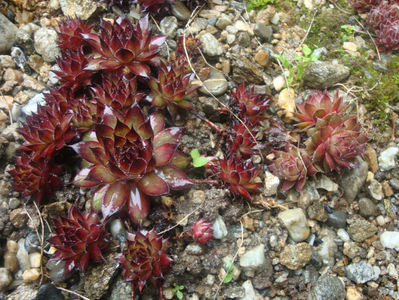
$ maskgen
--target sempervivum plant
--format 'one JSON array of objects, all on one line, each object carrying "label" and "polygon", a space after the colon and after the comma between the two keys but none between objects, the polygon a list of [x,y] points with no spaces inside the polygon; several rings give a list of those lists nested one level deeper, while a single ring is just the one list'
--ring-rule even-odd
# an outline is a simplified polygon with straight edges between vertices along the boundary
[{"label": "sempervivum plant", "polygon": [[372,8],[367,15],[367,19],[366,20],[368,24],[376,29],[378,29],[381,24],[386,21],[390,19],[393,19],[399,17],[399,3],[391,3],[388,1],[382,1],[382,2]]},{"label": "sempervivum plant", "polygon": [[113,24],[107,21],[102,20],[100,34],[87,33],[82,35],[85,40],[90,44],[95,54],[89,60],[89,64],[85,69],[92,70],[116,70],[121,69],[126,73],[132,73],[144,77],[148,77],[150,73],[150,69],[149,65],[159,65],[159,58],[157,55],[166,38],[165,36],[152,36],[148,20],[148,15],[147,15],[139,20],[138,24],[134,25],[128,20],[124,18],[119,18],[115,20]]},{"label": "sempervivum plant", "polygon": [[338,96],[338,90],[333,98],[331,98],[327,90],[323,91],[325,92],[317,91],[308,96],[306,100],[302,98],[302,103],[295,103],[298,111],[295,115],[295,119],[299,122],[297,125],[298,127],[306,129],[316,124],[318,120],[323,118],[331,114],[336,114],[345,112],[349,106],[343,106],[343,98]]},{"label": "sempervivum plant", "polygon": [[54,220],[55,231],[49,242],[57,249],[51,260],[66,260],[64,271],[66,275],[71,271],[76,268],[84,273],[90,261],[99,261],[103,260],[102,251],[107,250],[107,244],[106,235],[104,229],[104,224],[100,222],[97,214],[86,212],[81,213],[74,205],[69,211],[67,218],[62,217],[58,219]]},{"label": "sempervivum plant", "polygon": [[336,172],[341,173],[347,168],[355,167],[355,158],[364,152],[368,139],[366,135],[360,132],[360,127],[355,117],[344,120],[338,115],[334,115],[329,118],[321,120],[316,126],[308,131],[309,139],[305,142],[307,151],[312,157],[313,162],[321,169],[327,172],[330,171],[338,171]]},{"label": "sempervivum plant", "polygon": [[204,218],[198,220],[193,224],[192,229],[193,237],[194,241],[204,244],[207,244],[210,239],[213,239],[213,227],[212,229],[213,224],[210,222],[206,222],[208,221]]},{"label": "sempervivum plant", "polygon": [[59,176],[62,171],[62,167],[51,162],[44,158],[40,158],[32,159],[32,157],[26,154],[23,154],[16,158],[15,169],[8,171],[13,177],[14,182],[13,186],[14,190],[20,192],[23,196],[28,197],[37,202],[39,202],[45,197],[51,194],[56,189],[61,188],[62,182]]},{"label": "sempervivum plant", "polygon": [[253,125],[257,125],[260,121],[265,119],[265,116],[262,115],[264,111],[267,107],[270,101],[269,99],[264,99],[259,95],[254,92],[254,87],[246,89],[244,83],[243,83],[233,91],[231,93],[232,102],[233,106],[233,110],[237,112],[239,116],[245,120],[248,120]]},{"label": "sempervivum plant", "polygon": [[200,52],[200,46],[201,44],[199,40],[191,34],[186,35],[188,36],[182,35],[180,35],[178,41],[178,45],[176,51],[177,55],[186,55],[185,49],[186,47],[187,53],[190,57],[191,58],[195,58]]},{"label": "sempervivum plant", "polygon": [[379,25],[379,29],[375,30],[378,37],[376,40],[379,45],[381,50],[387,50],[391,52],[391,51],[398,50],[399,48],[399,16],[396,18],[389,19]]},{"label": "sempervivum plant", "polygon": [[59,28],[58,37],[58,45],[61,49],[78,50],[87,45],[86,41],[82,38],[81,34],[91,33],[92,27],[87,24],[87,23],[76,18],[74,19],[67,18],[66,20],[62,21],[58,24]]},{"label": "sempervivum plant", "polygon": [[116,260],[122,264],[122,276],[126,281],[130,281],[137,284],[140,292],[149,281],[153,286],[158,287],[165,274],[169,271],[172,260],[166,253],[167,247],[166,240],[159,236],[157,234],[154,230],[148,231],[142,230],[135,233],[128,233],[126,249],[120,254],[116,256]]},{"label": "sempervivum plant", "polygon": [[300,149],[296,147],[291,144],[287,144],[286,151],[275,151],[275,159],[269,168],[274,174],[282,180],[282,191],[286,191],[295,186],[297,191],[301,191],[306,182],[307,176],[313,176],[318,170],[314,167],[310,157],[304,149]]},{"label": "sempervivum plant", "polygon": [[154,14],[160,13],[161,11],[166,12],[169,10],[169,4],[175,1],[176,0],[136,0],[135,2],[139,4],[140,4],[141,11],[146,12],[150,12]]},{"label": "sempervivum plant", "polygon": [[152,102],[153,106],[159,109],[166,107],[173,118],[177,113],[177,107],[187,109],[191,109],[193,106],[191,102],[187,99],[199,86],[190,87],[190,82],[194,75],[193,73],[185,74],[184,65],[176,66],[161,64],[158,75],[158,80],[152,77],[149,82],[151,89],[151,94],[149,98]]},{"label": "sempervivum plant", "polygon": [[214,167],[222,180],[230,187],[232,193],[236,195],[241,195],[248,199],[252,199],[250,193],[259,193],[259,187],[263,184],[260,182],[256,182],[255,179],[260,171],[260,169],[253,166],[250,159],[245,161],[236,157],[232,155],[228,158],[219,159],[219,167]]},{"label": "sempervivum plant", "polygon": [[246,127],[241,123],[235,123],[229,135],[229,140],[227,144],[228,149],[226,150],[234,154],[239,158],[243,157],[247,158],[256,153],[263,146],[257,143],[255,139],[257,132],[254,130],[249,130],[251,129]]},{"label": "sempervivum plant", "polygon": [[374,6],[379,4],[382,0],[349,0],[350,4],[357,10],[360,12],[365,12],[369,10]]},{"label": "sempervivum plant", "polygon": [[137,105],[133,105],[126,113],[123,118],[117,115],[109,108],[105,108],[102,123],[97,125],[95,129],[96,138],[90,141],[85,141],[74,145],[74,149],[79,153],[81,157],[89,163],[88,167],[82,169],[75,178],[75,184],[82,187],[96,187],[93,199],[93,203],[96,208],[101,205],[101,210],[105,219],[117,212],[126,204],[131,218],[135,223],[141,223],[147,216],[149,209],[148,196],[157,196],[166,194],[172,189],[180,189],[192,185],[183,171],[179,169],[180,165],[176,162],[176,149],[180,141],[182,130],[176,127],[163,129],[163,125],[156,121],[150,125],[150,120],[145,118],[142,111]]}]

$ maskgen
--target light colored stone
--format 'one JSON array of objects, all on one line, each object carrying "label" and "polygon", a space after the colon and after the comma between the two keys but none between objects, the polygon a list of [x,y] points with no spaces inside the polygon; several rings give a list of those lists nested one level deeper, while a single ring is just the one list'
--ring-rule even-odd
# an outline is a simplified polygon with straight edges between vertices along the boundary
[{"label": "light colored stone", "polygon": [[376,173],[377,172],[379,168],[377,154],[373,147],[370,145],[369,144],[366,150],[363,155],[369,166],[369,169],[374,173]]},{"label": "light colored stone", "polygon": [[173,38],[177,35],[176,34],[178,28],[178,25],[176,17],[172,16],[167,16],[161,20],[160,25],[161,32],[171,38]]},{"label": "light colored stone", "polygon": [[280,181],[278,177],[267,171],[265,173],[264,185],[263,194],[265,196],[271,196],[276,194],[277,193],[277,189],[280,183]]},{"label": "light colored stone", "polygon": [[211,18],[217,18],[222,14],[219,11],[207,9],[202,9],[199,14],[200,17],[208,19]]},{"label": "light colored stone", "polygon": [[269,55],[266,51],[261,49],[256,54],[254,58],[257,63],[262,66],[266,66],[268,64],[269,60]]},{"label": "light colored stone", "polygon": [[399,278],[398,272],[396,268],[395,264],[391,263],[389,263],[387,267],[388,275],[392,278],[398,280]]},{"label": "light colored stone", "polygon": [[277,105],[284,110],[285,116],[288,118],[292,118],[295,111],[296,104],[295,103],[295,93],[294,89],[290,88],[284,88],[280,93],[278,98]]},{"label": "light colored stone", "polygon": [[346,51],[347,50],[348,53],[352,54],[357,51],[357,45],[355,43],[351,42],[345,42],[343,43],[343,47]]},{"label": "light colored stone", "polygon": [[40,278],[40,273],[38,269],[31,269],[24,271],[22,275],[22,279],[26,282],[30,282],[35,281]]},{"label": "light colored stone", "polygon": [[173,15],[181,21],[187,21],[190,17],[191,14],[187,7],[181,2],[179,1],[175,1],[171,3],[171,11]]},{"label": "light colored stone", "polygon": [[242,284],[243,289],[244,288],[245,292],[244,296],[237,299],[241,300],[263,300],[263,296],[262,298],[257,291],[254,288],[251,281],[249,279]]},{"label": "light colored stone", "polygon": [[223,52],[223,47],[219,41],[210,33],[206,33],[200,36],[201,46],[202,47],[205,54],[209,56],[218,56],[222,54]]},{"label": "light colored stone", "polygon": [[377,227],[371,223],[367,221],[362,219],[358,219],[353,223],[349,226],[348,231],[349,234],[352,239],[357,242],[362,242],[367,239],[373,236],[377,231]]},{"label": "light colored stone", "polygon": [[87,20],[98,8],[100,4],[100,2],[99,1],[89,0],[59,0],[59,3],[61,7],[63,14],[67,17],[73,18],[77,17],[83,20]]},{"label": "light colored stone", "polygon": [[13,279],[12,280],[12,275],[8,269],[4,268],[0,268],[0,291],[2,291],[6,289],[11,283]]},{"label": "light colored stone", "polygon": [[264,251],[265,247],[262,243],[244,253],[240,258],[240,262],[239,263],[241,268],[245,271],[255,271],[260,269],[265,263],[265,256]]},{"label": "light colored stone", "polygon": [[316,180],[315,184],[317,189],[323,189],[329,192],[337,192],[339,186],[328,177],[324,175],[322,175]]},{"label": "light colored stone", "polygon": [[397,147],[390,147],[385,150],[381,152],[378,158],[379,165],[382,171],[386,171],[391,169],[395,167],[396,165],[395,158],[398,154],[399,152],[399,148]]},{"label": "light colored stone", "polygon": [[22,108],[21,110],[24,115],[27,116],[32,115],[32,113],[36,113],[37,111],[37,107],[40,105],[45,105],[46,101],[45,103],[44,93],[40,93],[31,98]]},{"label": "light colored stone", "polygon": [[363,297],[362,293],[357,290],[356,286],[348,286],[346,291],[346,295],[345,300],[362,300],[363,298]]},{"label": "light colored stone", "polygon": [[5,53],[9,52],[13,45],[16,39],[16,35],[18,28],[7,18],[2,14],[0,12],[0,53]]},{"label": "light colored stone", "polygon": [[30,262],[28,253],[24,246],[25,240],[26,239],[20,239],[18,242],[18,246],[17,257],[20,268],[23,271],[30,269]]},{"label": "light colored stone", "polygon": [[384,248],[395,249],[399,250],[399,232],[395,231],[384,231],[380,236],[380,241]]},{"label": "light colored stone", "polygon": [[227,236],[228,233],[227,228],[221,216],[217,216],[213,224],[213,235],[215,239],[222,239]]},{"label": "light colored stone", "polygon": [[278,214],[278,218],[280,219],[287,229],[291,238],[296,242],[301,242],[308,238],[310,232],[307,220],[305,214],[301,208],[296,208],[294,209],[290,209],[283,211]]},{"label": "light colored stone", "polygon": [[222,30],[223,30],[229,25],[231,25],[231,18],[225,14],[221,14],[221,16],[217,21],[215,25],[216,25],[216,27]]},{"label": "light colored stone", "polygon": [[378,278],[380,274],[380,269],[376,266],[372,266],[368,263],[364,261],[359,261],[361,262],[353,263],[345,267],[345,273],[347,278],[351,280],[357,284],[361,284],[365,283],[369,281],[378,279]]},{"label": "light colored stone", "polygon": [[285,79],[283,75],[280,75],[276,77],[273,80],[273,85],[274,89],[278,92],[283,88],[284,88],[284,87],[286,83],[285,84]]},{"label": "light colored stone", "polygon": [[338,250],[338,248],[335,242],[335,240],[336,236],[334,231],[325,228],[321,230],[320,237],[323,242],[319,247],[318,253],[322,259],[324,264],[327,265],[333,266],[335,262],[335,258],[334,260],[335,255]]},{"label": "light colored stone", "polygon": [[341,185],[344,191],[345,200],[351,203],[356,197],[361,188],[364,186],[368,172],[368,164],[359,157],[357,159],[358,167],[345,172],[341,179]]},{"label": "light colored stone", "polygon": [[234,27],[239,31],[241,31],[248,32],[252,37],[254,34],[253,30],[249,24],[241,20],[237,20],[234,24]]},{"label": "light colored stone", "polygon": [[204,79],[203,85],[199,90],[202,94],[208,95],[212,94],[216,96],[218,96],[222,95],[227,91],[228,87],[228,83],[223,73],[213,69],[211,69],[209,76],[205,81]]},{"label": "light colored stone", "polygon": [[60,54],[60,51],[57,44],[58,34],[54,29],[43,27],[35,32],[34,37],[34,45],[36,52],[40,54],[46,62],[53,63]]},{"label": "light colored stone", "polygon": [[344,242],[350,241],[350,237],[348,233],[347,233],[345,229],[341,228],[340,227],[337,231],[337,236]]},{"label": "light colored stone", "polygon": [[384,196],[382,188],[382,186],[377,180],[373,179],[367,184],[367,190],[370,196],[374,199],[378,201],[382,200]]},{"label": "light colored stone", "polygon": [[294,245],[290,244],[286,245],[282,252],[280,254],[280,263],[288,268],[292,270],[297,270],[305,266],[311,259],[312,253],[309,243],[302,242]]},{"label": "light colored stone", "polygon": [[41,264],[42,258],[41,254],[39,252],[35,252],[30,254],[29,255],[29,259],[31,268],[40,268]]}]

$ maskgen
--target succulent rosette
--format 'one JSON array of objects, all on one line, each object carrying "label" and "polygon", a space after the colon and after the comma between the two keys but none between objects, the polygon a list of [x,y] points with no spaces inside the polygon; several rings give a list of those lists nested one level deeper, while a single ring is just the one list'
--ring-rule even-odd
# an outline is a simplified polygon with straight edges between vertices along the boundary
[{"label": "succulent rosette", "polygon": [[62,186],[62,181],[59,177],[62,171],[62,167],[51,162],[44,158],[40,158],[32,159],[31,155],[23,154],[15,159],[15,169],[8,171],[13,177],[13,189],[26,197],[29,197],[38,203],[44,198],[52,194],[52,192]]},{"label": "succulent rosette", "polygon": [[380,25],[381,24],[390,19],[394,19],[399,17],[399,2],[397,3],[391,3],[388,1],[383,1],[376,6],[372,7],[368,14],[367,13],[367,18],[366,20],[369,25],[376,29],[378,29]]},{"label": "succulent rosette", "polygon": [[76,136],[75,129],[71,128],[71,121],[73,117],[72,111],[68,110],[66,112],[62,112],[59,105],[53,104],[54,105],[39,106],[36,113],[34,113],[26,118],[26,122],[22,126],[19,131],[27,142],[19,148],[22,150],[34,153],[34,157],[41,157],[46,158],[51,157],[55,150],[59,150],[62,148]]},{"label": "succulent rosette", "polygon": [[199,86],[190,87],[190,82],[195,74],[191,73],[187,74],[185,72],[184,65],[176,66],[161,64],[158,75],[158,79],[150,78],[149,84],[151,88],[151,95],[149,98],[152,102],[153,106],[160,109],[166,107],[173,118],[177,113],[177,107],[185,109],[191,109],[193,106],[191,102],[187,99]]},{"label": "succulent rosette", "polygon": [[194,241],[204,244],[207,244],[210,239],[213,239],[213,227],[212,229],[213,224],[210,222],[206,222],[208,221],[204,218],[198,220],[194,223],[192,227],[193,237]]},{"label": "succulent rosette", "polygon": [[54,220],[55,231],[49,242],[57,249],[51,260],[67,260],[63,271],[67,274],[76,268],[83,272],[85,272],[90,261],[95,261],[97,262],[103,260],[102,250],[103,251],[107,249],[107,243],[104,225],[99,219],[97,213],[81,212],[74,206],[72,206],[68,213],[68,217],[66,218],[62,217]]},{"label": "succulent rosette", "polygon": [[323,118],[331,114],[336,114],[343,113],[347,110],[348,106],[343,106],[343,97],[338,97],[338,90],[333,98],[331,98],[326,89],[324,92],[316,91],[309,96],[308,96],[306,100],[302,98],[302,103],[295,103],[298,111],[295,115],[295,119],[298,123],[297,126],[303,129],[306,129],[316,124],[318,120]]},{"label": "succulent rosette", "polygon": [[254,93],[254,87],[246,89],[243,82],[241,85],[231,92],[231,96],[233,105],[233,109],[238,113],[241,118],[247,120],[255,126],[261,121],[265,119],[265,116],[262,115],[264,111],[269,105],[270,99],[262,99],[260,95]]},{"label": "succulent rosette", "polygon": [[139,20],[137,25],[132,25],[126,18],[118,18],[112,23],[102,20],[100,34],[87,33],[81,35],[91,46],[95,54],[89,59],[89,63],[86,70],[116,70],[121,69],[126,73],[130,73],[144,77],[149,77],[150,71],[149,65],[157,66],[159,63],[159,58],[157,55],[166,38],[165,36],[152,36],[148,20],[148,15]]},{"label": "succulent rosette", "polygon": [[58,45],[61,49],[78,50],[87,45],[87,42],[82,38],[82,34],[90,33],[92,29],[87,23],[77,18],[74,19],[68,18],[66,20],[59,22],[58,27],[59,25],[58,40]]},{"label": "succulent rosette", "polygon": [[169,4],[175,1],[176,0],[135,0],[136,3],[140,4],[141,11],[154,13],[156,14],[162,12],[160,11],[167,12],[169,9]]},{"label": "succulent rosette", "polygon": [[216,171],[219,175],[222,180],[230,187],[232,193],[236,195],[241,195],[248,199],[252,199],[250,193],[259,193],[259,187],[263,184],[260,182],[255,182],[255,179],[260,171],[260,169],[253,166],[250,160],[245,161],[236,157],[232,155],[229,158],[219,159],[219,164],[220,168],[216,167]]},{"label": "succulent rosette", "polygon": [[257,152],[257,150],[261,149],[262,145],[258,144],[254,138],[258,134],[254,130],[248,131],[247,127],[246,127],[241,123],[234,123],[231,134],[229,136],[230,140],[231,141],[227,144],[229,148],[228,150],[233,153],[239,158],[243,157],[247,158]]},{"label": "succulent rosette", "polygon": [[312,157],[313,162],[322,170],[327,172],[334,171],[341,173],[347,168],[354,167],[355,165],[355,158],[363,153],[365,150],[368,139],[366,135],[360,132],[360,127],[355,117],[344,120],[339,116],[335,115],[320,121],[316,126],[308,131],[309,139],[305,142],[306,146],[306,150]]},{"label": "succulent rosette", "polygon": [[309,155],[308,155],[304,149],[300,149],[296,147],[291,144],[287,144],[286,151],[274,151],[276,158],[268,168],[273,172],[275,176],[279,177],[282,181],[282,191],[287,191],[295,185],[296,190],[300,192],[305,184],[306,182],[307,176],[312,176],[317,173],[317,169],[314,166]]},{"label": "succulent rosette", "polygon": [[360,12],[366,12],[372,8],[374,6],[379,4],[382,0],[349,0],[349,2],[354,8]]},{"label": "succulent rosette", "polygon": [[163,279],[164,275],[169,272],[172,260],[166,253],[167,247],[166,240],[161,237],[152,229],[151,231],[142,230],[135,233],[127,233],[127,247],[123,252],[114,258],[122,264],[122,276],[127,281],[131,281],[137,283],[140,293],[148,281],[155,287],[158,287],[159,282]]},{"label": "succulent rosette", "polygon": [[177,47],[176,52],[178,56],[182,55],[185,56],[186,54],[184,47],[185,46],[187,53],[190,57],[190,58],[194,58],[199,55],[200,51],[200,46],[201,44],[199,40],[191,34],[186,35],[188,36],[182,35],[180,35],[178,39],[178,43]]},{"label": "succulent rosette", "polygon": [[387,50],[390,52],[394,51],[399,49],[399,17],[395,18],[389,19],[384,22],[380,24],[379,28],[375,30],[376,33],[378,37],[376,41],[379,45],[380,50]]},{"label": "succulent rosette", "polygon": [[181,138],[182,129],[175,127],[163,129],[164,121],[157,118],[145,118],[142,111],[137,105],[133,105],[126,113],[123,118],[108,107],[104,109],[103,121],[95,127],[95,139],[75,144],[74,148],[84,160],[88,162],[89,166],[81,170],[75,178],[74,183],[81,187],[96,187],[93,198],[95,208],[100,203],[104,219],[117,212],[126,204],[131,219],[137,223],[141,223],[147,216],[149,209],[148,196],[158,196],[166,194],[172,189],[181,189],[191,186],[191,183],[183,171],[179,169],[182,165],[181,154],[176,150]]}]

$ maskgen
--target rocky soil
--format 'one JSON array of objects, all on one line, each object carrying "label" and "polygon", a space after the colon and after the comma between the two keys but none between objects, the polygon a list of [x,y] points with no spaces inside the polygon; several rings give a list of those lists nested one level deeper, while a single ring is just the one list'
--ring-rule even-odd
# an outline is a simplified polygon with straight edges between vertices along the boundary
[{"label": "rocky soil", "polygon": [[[260,10],[247,12],[244,3],[233,0],[214,0],[194,17],[182,3],[173,4],[170,15],[159,20],[159,30],[169,37],[161,55],[176,48],[176,39],[185,29],[199,38],[203,55],[197,66],[200,79],[220,102],[228,103],[230,89],[242,82],[254,86],[257,92],[274,100],[269,113],[278,113],[289,123],[295,108],[295,102],[315,89],[328,89],[332,96],[338,90],[346,103],[351,104],[371,138],[366,154],[358,159],[358,166],[341,176],[320,175],[309,181],[301,193],[293,191],[282,193],[278,191],[279,179],[267,172],[261,177],[265,184],[261,194],[249,202],[233,197],[227,189],[198,185],[175,196],[176,204],[167,219],[159,209],[150,214],[156,230],[170,237],[188,230],[197,219],[204,217],[213,222],[215,239],[205,245],[170,239],[170,255],[174,258],[173,270],[166,276],[163,286],[163,296],[167,299],[177,299],[174,286],[182,286],[183,299],[280,299],[336,300],[385,299],[399,299],[398,280],[399,225],[396,217],[399,205],[399,131],[394,127],[382,133],[373,125],[370,112],[351,88],[358,75],[348,64],[366,55],[369,63],[384,69],[395,54],[383,54],[380,61],[368,34],[357,33],[344,40],[337,31],[328,45],[319,44],[314,51],[318,61],[308,63],[301,77],[295,79],[288,88],[285,80],[289,75],[276,60],[275,55],[282,55],[295,65],[295,56],[301,56],[312,28],[322,13],[336,14],[339,25],[351,24],[364,33],[350,7],[318,0],[279,1]],[[23,140],[16,130],[21,122],[43,102],[43,92],[58,82],[51,70],[56,69],[55,59],[60,54],[56,42],[57,21],[74,15],[98,25],[99,18],[112,18],[123,13],[119,8],[107,9],[106,4],[93,0],[37,0],[33,1],[7,0],[0,3],[0,254],[0,299],[120,299],[130,299],[131,285],[123,281],[118,264],[110,253],[102,264],[92,265],[85,274],[74,273],[65,279],[63,272],[63,262],[48,261],[52,250],[45,240],[41,242],[39,237],[51,235],[51,220],[66,213],[73,202],[82,207],[90,195],[69,184],[73,174],[64,175],[65,188],[55,194],[51,203],[37,207],[12,190],[11,176],[6,171],[13,168],[14,158]],[[181,149],[186,153],[195,148],[204,154],[215,155],[217,135],[202,121],[189,114],[179,121],[186,127]],[[205,88],[200,88],[195,108],[215,123],[223,123],[217,110],[220,105]],[[125,226],[116,218],[109,225],[115,247]],[[159,299],[156,289],[146,288],[138,299]],[[127,16],[133,21],[141,16],[133,4]],[[321,36],[330,29],[327,24],[316,32]],[[168,231],[176,222],[180,225]]]}]

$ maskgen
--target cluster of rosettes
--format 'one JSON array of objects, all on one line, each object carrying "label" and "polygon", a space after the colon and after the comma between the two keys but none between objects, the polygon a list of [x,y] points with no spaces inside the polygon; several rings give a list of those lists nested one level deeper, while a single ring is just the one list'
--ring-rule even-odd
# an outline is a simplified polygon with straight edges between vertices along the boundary
[{"label": "cluster of rosettes", "polygon": [[306,99],[302,99],[302,103],[297,103],[297,112],[295,118],[299,129],[306,132],[308,138],[305,142],[305,148],[299,148],[293,145],[288,144],[285,151],[275,151],[275,159],[269,167],[273,172],[277,176],[282,180],[282,190],[286,191],[292,187],[295,186],[298,191],[302,189],[308,176],[312,176],[318,172],[331,172],[335,171],[342,175],[343,170],[355,167],[355,158],[364,152],[368,138],[361,131],[355,115],[348,113],[348,106],[343,106],[343,102],[342,97],[338,97],[338,91],[332,99],[327,92],[316,91]]},{"label": "cluster of rosettes", "polygon": [[352,6],[360,12],[367,13],[367,22],[374,30],[377,36],[376,42],[380,45],[380,50],[384,50],[391,51],[399,49],[399,2],[395,0],[350,0]]},{"label": "cluster of rosettes", "polygon": [[[81,213],[75,208],[71,209],[69,216],[55,221],[55,233],[51,241],[57,249],[54,259],[66,259],[65,273],[77,268],[83,272],[90,260],[97,261],[102,258],[101,252],[105,247],[104,223],[113,215],[119,213],[121,217],[127,217],[140,227],[150,211],[150,200],[154,197],[168,194],[173,190],[186,188],[193,185],[183,170],[190,161],[178,150],[183,128],[165,126],[164,107],[174,117],[179,109],[192,108],[189,99],[197,88],[189,86],[192,76],[182,59],[180,64],[174,61],[162,62],[158,54],[166,37],[152,35],[147,15],[135,24],[123,18],[101,22],[99,34],[94,32],[91,26],[77,19],[68,19],[59,24],[59,45],[62,55],[57,59],[58,68],[55,72],[60,82],[45,95],[46,105],[38,107],[37,112],[27,118],[20,131],[26,142],[21,148],[23,154],[16,159],[15,169],[10,171],[14,179],[14,188],[25,196],[39,202],[62,185],[61,154],[71,153],[62,149],[73,149],[82,159],[82,168],[74,178],[74,184],[80,187],[92,189],[91,213]],[[129,235],[129,249],[133,254],[125,254],[123,260],[125,278],[137,282],[141,290],[147,280],[156,283],[171,262],[164,252],[164,241],[153,231],[144,231],[134,235]],[[97,217],[101,211],[102,216],[101,223]],[[192,44],[195,38],[191,37],[187,39]]]},{"label": "cluster of rosettes", "polygon": [[[170,8],[170,4],[177,0],[104,0],[109,6],[116,5],[120,7],[126,7],[130,4],[139,4],[142,12],[148,12],[158,16],[165,13],[169,12]],[[203,0],[186,0],[181,2],[186,4],[190,10],[196,7],[207,3]]]}]

